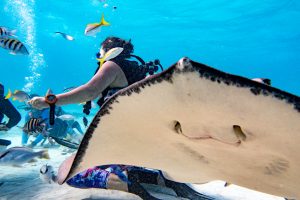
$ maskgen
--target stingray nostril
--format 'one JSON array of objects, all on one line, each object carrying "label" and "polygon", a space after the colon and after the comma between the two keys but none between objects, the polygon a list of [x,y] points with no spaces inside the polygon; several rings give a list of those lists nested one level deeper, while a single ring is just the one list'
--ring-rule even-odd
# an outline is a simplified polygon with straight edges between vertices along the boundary
[{"label": "stingray nostril", "polygon": [[176,120],[173,121],[174,126],[174,130],[177,132],[175,133],[182,134],[182,128],[180,122]]},{"label": "stingray nostril", "polygon": [[235,134],[237,138],[243,140],[241,141],[245,141],[247,136],[246,135],[242,130],[240,126],[238,125],[233,125],[233,129]]}]

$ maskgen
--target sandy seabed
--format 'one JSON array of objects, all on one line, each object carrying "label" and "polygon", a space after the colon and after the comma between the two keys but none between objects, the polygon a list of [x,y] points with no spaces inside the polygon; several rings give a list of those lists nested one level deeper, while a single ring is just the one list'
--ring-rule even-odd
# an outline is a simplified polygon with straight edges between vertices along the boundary
[{"label": "sandy seabed", "polygon": [[[25,163],[22,167],[0,166],[0,184],[3,183],[0,187],[0,200],[22,200],[57,199],[121,199],[141,199],[137,196],[129,193],[113,190],[91,189],[79,189],[68,186],[67,184],[59,185],[55,183],[49,184],[42,181],[39,176],[39,171],[42,165],[49,164],[53,166],[56,172],[63,160],[72,153],[64,153],[62,146],[54,148],[49,148],[48,151],[50,156],[50,160],[40,159],[34,163]],[[283,198],[265,194],[234,185],[224,187],[224,181],[214,181],[209,183],[200,185],[190,185],[197,191],[215,198],[217,199],[248,200],[283,200]],[[168,188],[147,185],[146,187],[151,194],[161,199],[183,199],[177,197],[174,191]],[[12,145],[9,147],[19,146],[20,142],[20,134],[1,134],[1,138],[12,140]],[[36,147],[33,151],[39,151],[44,148]]]}]

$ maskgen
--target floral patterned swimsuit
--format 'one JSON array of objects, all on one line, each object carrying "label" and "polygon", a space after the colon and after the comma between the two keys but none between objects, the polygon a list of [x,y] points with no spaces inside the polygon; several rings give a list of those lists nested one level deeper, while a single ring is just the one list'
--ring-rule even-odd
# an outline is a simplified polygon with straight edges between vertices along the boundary
[{"label": "floral patterned swimsuit", "polygon": [[112,173],[116,175],[123,181],[128,183],[128,180],[126,175],[124,172],[130,168],[130,166],[122,165],[109,165],[111,166],[101,167],[97,167],[91,168],[76,175],[67,181],[67,183],[71,186],[81,188],[98,188],[107,189],[107,183],[110,173]]}]

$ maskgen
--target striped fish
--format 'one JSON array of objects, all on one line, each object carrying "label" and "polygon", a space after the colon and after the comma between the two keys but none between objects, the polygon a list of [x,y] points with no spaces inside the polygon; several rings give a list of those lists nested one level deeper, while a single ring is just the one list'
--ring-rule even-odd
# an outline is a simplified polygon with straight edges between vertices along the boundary
[{"label": "striped fish", "polygon": [[15,55],[16,54],[28,55],[29,53],[24,44],[22,44],[19,40],[15,39],[7,38],[0,38],[0,47],[1,47],[10,51],[10,53]]},{"label": "striped fish", "polygon": [[17,30],[10,30],[5,27],[0,27],[0,36],[1,38],[6,37],[14,36],[14,35],[16,31]]},{"label": "striped fish", "polygon": [[25,124],[23,128],[23,130],[24,132],[29,134],[30,133],[41,133],[43,130],[45,126],[45,125],[42,124],[44,123],[46,119],[42,120],[41,118],[32,118],[28,120]]}]

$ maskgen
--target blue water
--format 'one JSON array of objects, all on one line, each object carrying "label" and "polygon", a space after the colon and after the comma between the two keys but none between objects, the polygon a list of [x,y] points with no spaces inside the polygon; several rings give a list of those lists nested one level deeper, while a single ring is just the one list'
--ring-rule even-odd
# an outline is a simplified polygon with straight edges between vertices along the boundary
[{"label": "blue water", "polygon": [[[273,86],[299,96],[300,92],[300,1],[294,0],[249,0],[245,1],[231,0],[132,0],[128,1],[114,0],[107,0],[103,2],[95,0],[0,0],[0,25],[17,30],[16,37],[23,42],[30,52],[29,56],[11,55],[7,50],[0,48],[0,82],[12,90],[21,89],[31,93],[45,94],[49,87],[56,93],[61,93],[64,88],[72,86],[77,86],[88,81],[94,73],[96,66],[95,54],[99,51],[99,45],[107,36],[116,36],[126,39],[131,39],[135,47],[135,54],[140,56],[147,61],[159,58],[165,70],[184,56],[226,72],[251,78],[262,77],[271,78]],[[103,27],[96,37],[89,37],[84,35],[84,30],[87,24],[100,21],[102,13],[111,26]],[[75,41],[68,41],[53,33],[57,31],[64,32],[74,37]],[[74,105],[67,108],[81,112],[82,106]],[[17,101],[13,104],[19,105]]]},{"label": "blue water", "polygon": [[[80,1],[67,0],[61,1],[50,0],[46,1],[26,0],[1,0],[0,4],[1,12],[0,25],[17,30],[16,36],[26,45],[30,52],[30,56],[18,56],[10,55],[7,50],[0,48],[0,80],[7,88],[16,89],[25,89],[43,95],[49,87],[56,93],[60,93],[64,87],[76,86],[88,81],[95,69],[96,65],[95,54],[99,49],[100,42],[108,36],[112,35],[130,39],[135,46],[135,54],[139,55],[146,60],[158,58],[166,69],[184,55],[197,61],[227,72],[251,78],[258,77],[267,77],[271,79],[274,86],[294,94],[300,95],[300,80],[298,76],[300,72],[300,46],[300,2],[295,0],[269,0],[261,1],[257,0],[241,1],[209,0],[170,0],[158,1],[134,0],[130,1],[110,0],[103,2],[98,0]],[[99,22],[102,12],[111,26],[102,28],[101,32],[95,37],[88,37],[84,35],[84,30],[87,23]],[[76,41],[68,41],[54,34],[55,30],[73,35]],[[118,7],[114,11],[113,6]],[[104,7],[105,2],[108,6]]]}]

